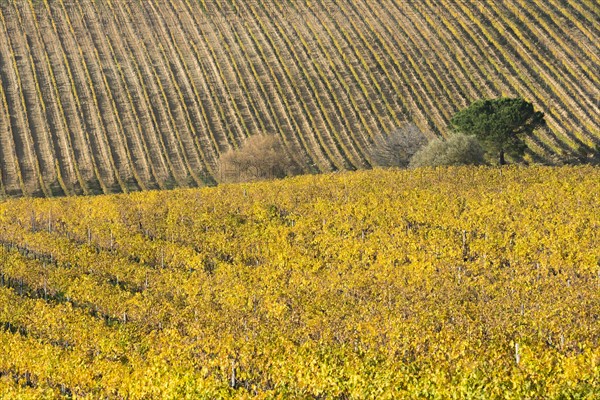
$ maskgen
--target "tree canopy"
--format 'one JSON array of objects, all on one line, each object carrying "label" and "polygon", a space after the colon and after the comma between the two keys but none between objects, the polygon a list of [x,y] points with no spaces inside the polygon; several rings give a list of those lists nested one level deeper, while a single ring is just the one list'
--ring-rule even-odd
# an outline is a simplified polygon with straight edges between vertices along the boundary
[{"label": "tree canopy", "polygon": [[535,111],[532,104],[520,98],[496,98],[476,101],[466,108],[456,113],[450,121],[450,127],[454,131],[477,136],[488,153],[497,157],[500,165],[506,164],[505,153],[515,158],[523,155],[527,147],[523,139],[530,134],[537,128],[545,125],[544,114],[539,111]]}]

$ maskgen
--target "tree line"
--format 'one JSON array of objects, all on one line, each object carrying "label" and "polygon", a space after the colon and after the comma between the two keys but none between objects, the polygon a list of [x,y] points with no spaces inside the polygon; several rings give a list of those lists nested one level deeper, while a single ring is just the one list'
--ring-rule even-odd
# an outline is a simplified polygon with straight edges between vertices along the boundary
[{"label": "tree line", "polygon": [[[372,166],[385,167],[413,168],[458,165],[505,165],[510,162],[522,163],[527,150],[526,138],[532,135],[535,130],[546,126],[544,113],[535,109],[533,104],[521,98],[500,97],[502,98],[477,100],[454,115],[449,123],[449,135],[444,138],[439,137],[430,140],[413,123],[407,123],[386,134],[381,134],[374,140],[370,150]],[[302,169],[286,151],[281,142],[274,136],[261,134],[252,136],[246,139],[239,148],[225,153],[219,160],[219,182],[235,182],[261,179],[280,178],[301,173]],[[578,149],[577,153],[561,160],[560,163],[585,163],[600,164],[600,144]]]}]

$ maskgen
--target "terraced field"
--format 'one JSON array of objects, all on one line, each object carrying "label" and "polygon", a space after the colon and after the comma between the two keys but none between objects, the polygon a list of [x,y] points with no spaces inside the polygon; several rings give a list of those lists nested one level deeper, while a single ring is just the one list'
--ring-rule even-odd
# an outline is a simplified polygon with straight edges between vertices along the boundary
[{"label": "terraced field", "polygon": [[396,1],[340,0],[256,1],[154,0],[136,1],[114,0],[1,0],[0,9],[0,195],[43,195],[110,192],[181,186],[201,186],[215,179],[215,163],[221,153],[238,145],[244,137],[263,131],[281,136],[290,154],[310,172],[370,167],[368,148],[376,135],[387,132],[405,121],[411,121],[430,136],[444,135],[451,115],[475,99],[505,95],[524,97],[547,115],[548,127],[530,140],[531,158],[540,160],[600,141],[600,49],[600,8],[596,0],[448,0]]}]

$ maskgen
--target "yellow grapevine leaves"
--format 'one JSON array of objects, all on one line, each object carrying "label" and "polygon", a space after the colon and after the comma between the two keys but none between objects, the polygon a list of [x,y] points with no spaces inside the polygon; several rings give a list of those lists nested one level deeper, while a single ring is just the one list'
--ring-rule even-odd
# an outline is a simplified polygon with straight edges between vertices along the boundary
[{"label": "yellow grapevine leaves", "polygon": [[0,203],[0,394],[6,398],[191,398],[529,398],[597,397],[600,377],[600,171],[594,167],[425,169],[413,171],[376,171],[301,177],[275,182],[220,186],[216,188],[83,198],[10,200]]}]

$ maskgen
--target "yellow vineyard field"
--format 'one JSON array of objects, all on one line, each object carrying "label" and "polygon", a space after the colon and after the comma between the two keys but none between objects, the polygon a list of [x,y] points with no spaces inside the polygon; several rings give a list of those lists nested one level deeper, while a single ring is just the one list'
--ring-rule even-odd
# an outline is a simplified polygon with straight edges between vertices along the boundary
[{"label": "yellow vineyard field", "polygon": [[8,200],[0,205],[0,398],[212,399],[217,398],[395,399],[400,398],[596,398],[600,393],[600,169],[591,167],[429,169],[409,171],[375,171],[300,177],[281,181],[171,191],[77,198]]}]

